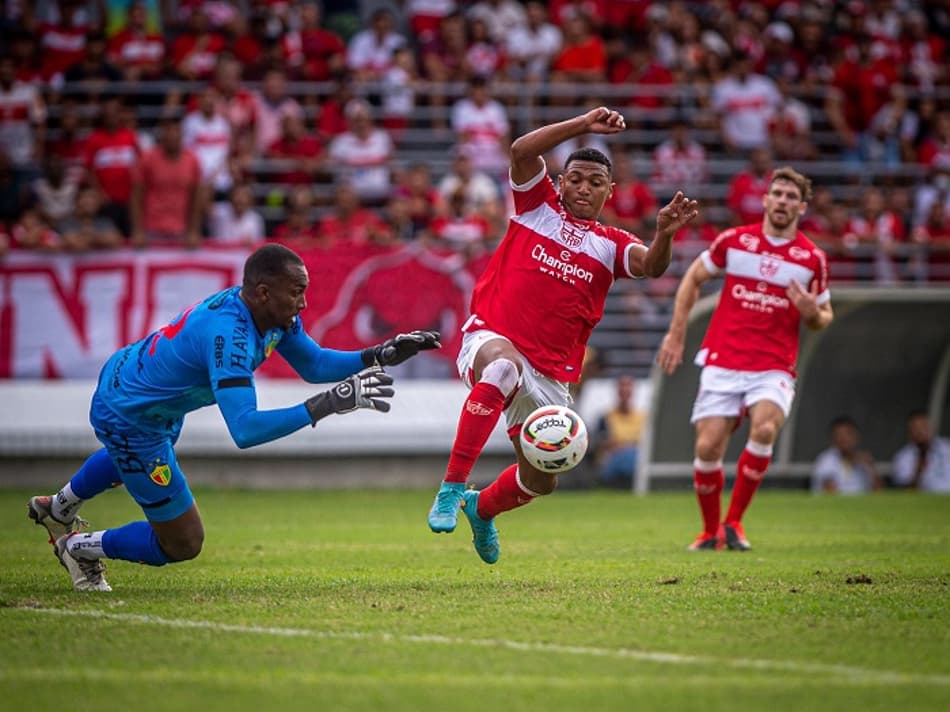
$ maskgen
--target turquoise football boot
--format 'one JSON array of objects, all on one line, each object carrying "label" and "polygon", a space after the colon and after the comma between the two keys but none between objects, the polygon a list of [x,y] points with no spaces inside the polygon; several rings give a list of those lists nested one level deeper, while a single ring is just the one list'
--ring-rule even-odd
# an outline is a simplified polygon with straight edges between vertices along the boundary
[{"label": "turquoise football boot", "polygon": [[473,532],[473,545],[476,551],[483,561],[488,564],[493,564],[497,562],[500,556],[500,547],[497,530],[494,524],[494,518],[485,521],[478,515],[477,510],[479,491],[473,490],[464,491],[464,500],[462,506],[472,528]]},{"label": "turquoise football boot", "polygon": [[430,528],[433,532],[453,532],[456,528],[459,508],[462,504],[465,487],[464,483],[445,482],[443,481],[433,503],[428,515],[428,521]]}]

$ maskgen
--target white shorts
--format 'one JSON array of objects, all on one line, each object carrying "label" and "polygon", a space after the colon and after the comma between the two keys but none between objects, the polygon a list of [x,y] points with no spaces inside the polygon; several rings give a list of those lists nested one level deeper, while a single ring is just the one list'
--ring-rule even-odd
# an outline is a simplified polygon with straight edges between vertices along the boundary
[{"label": "white shorts", "polygon": [[702,369],[699,389],[692,412],[691,424],[701,419],[712,417],[741,417],[748,408],[759,401],[768,400],[778,405],[787,418],[795,395],[795,379],[787,372],[776,370],[760,372],[731,370],[713,366],[707,366]]},{"label": "white shorts", "polygon": [[[509,435],[518,432],[529,414],[539,407],[549,405],[559,405],[570,406],[574,403],[567,383],[554,380],[542,374],[532,367],[526,358],[519,353],[523,368],[518,387],[513,397],[505,408],[506,424]],[[464,334],[460,351],[456,362],[459,374],[464,384],[470,389],[474,386],[474,364],[477,353],[486,342],[496,339],[503,339],[510,342],[506,337],[489,330],[479,330]]]}]

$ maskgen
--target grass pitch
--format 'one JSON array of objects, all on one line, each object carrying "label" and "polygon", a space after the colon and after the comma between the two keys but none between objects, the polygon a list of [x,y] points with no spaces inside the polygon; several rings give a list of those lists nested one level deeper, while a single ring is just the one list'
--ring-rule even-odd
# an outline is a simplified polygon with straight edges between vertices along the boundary
[{"label": "grass pitch", "polygon": [[[0,491],[0,709],[7,710],[454,710],[943,710],[950,709],[950,498],[893,493],[857,498],[814,498],[804,493],[760,492],[745,521],[753,552],[685,552],[699,525],[692,494],[560,493],[500,518],[502,561],[490,568],[476,558],[464,516],[453,535],[432,535],[424,520],[434,491],[268,492],[199,490],[196,495],[208,530],[204,553],[195,561],[154,569],[124,562],[108,562],[112,594],[76,593],[26,512],[27,491]],[[82,510],[96,529],[140,518],[126,493],[104,493]]]}]

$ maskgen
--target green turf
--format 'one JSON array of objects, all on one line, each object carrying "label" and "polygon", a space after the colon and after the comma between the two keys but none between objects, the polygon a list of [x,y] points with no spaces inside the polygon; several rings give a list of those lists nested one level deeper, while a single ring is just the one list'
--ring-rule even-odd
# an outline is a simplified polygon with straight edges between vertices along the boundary
[{"label": "green turf", "polygon": [[[26,492],[0,492],[0,710],[493,710],[950,710],[950,499],[895,493],[857,498],[814,498],[801,493],[761,492],[745,521],[753,552],[684,552],[697,529],[698,511],[688,493],[633,497],[625,494],[564,492],[499,518],[503,558],[492,568],[477,560],[463,516],[455,535],[432,535],[424,524],[431,491],[265,492],[200,490],[197,494],[207,531],[205,550],[197,561],[156,569],[123,562],[109,562],[110,594],[74,593],[41,534],[25,517]],[[126,493],[116,490],[84,506],[83,515],[99,528],[139,517]]]}]

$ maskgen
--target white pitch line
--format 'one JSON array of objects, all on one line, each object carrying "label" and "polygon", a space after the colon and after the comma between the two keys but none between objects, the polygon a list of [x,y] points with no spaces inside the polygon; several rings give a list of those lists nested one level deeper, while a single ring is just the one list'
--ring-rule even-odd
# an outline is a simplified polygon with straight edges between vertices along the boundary
[{"label": "white pitch line", "polygon": [[338,640],[358,640],[459,646],[463,645],[519,651],[634,660],[679,665],[716,665],[745,669],[839,676],[857,682],[900,684],[950,685],[950,675],[907,673],[844,665],[761,659],[725,658],[620,648],[607,648],[497,639],[470,639],[438,635],[421,635],[388,633],[321,631],[312,629],[228,624],[212,621],[181,619],[169,619],[156,616],[95,610],[71,610],[22,606],[12,610],[42,614],[90,618],[173,628],[202,629],[231,633]]}]

